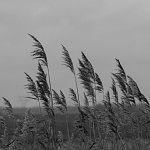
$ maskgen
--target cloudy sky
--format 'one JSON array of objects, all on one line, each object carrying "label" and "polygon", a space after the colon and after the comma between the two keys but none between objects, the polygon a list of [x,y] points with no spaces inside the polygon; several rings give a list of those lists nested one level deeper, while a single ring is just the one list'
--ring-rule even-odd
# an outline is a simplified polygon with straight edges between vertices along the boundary
[{"label": "cloudy sky", "polygon": [[34,78],[37,67],[36,66],[36,61],[32,60],[30,53],[34,48],[32,46],[32,40],[28,35],[28,33],[32,34],[39,39],[45,48],[48,57],[52,80],[53,87],[57,90],[62,89],[66,95],[69,87],[74,87],[73,76],[62,64],[61,51],[61,44],[64,44],[69,51],[76,66],[77,64],[77,60],[80,56],[80,51],[84,51],[87,56],[90,60],[106,86],[109,90],[111,73],[115,68],[115,62],[114,58],[119,58],[127,73],[133,77],[137,82],[141,90],[146,96],[148,98],[150,98],[150,86],[149,82],[150,78],[150,0],[12,0],[0,0],[0,78],[0,97],[5,97],[9,99],[14,106],[30,106],[29,100],[24,100],[23,97],[27,95],[27,91],[23,90],[26,83],[24,72],[26,72]]}]

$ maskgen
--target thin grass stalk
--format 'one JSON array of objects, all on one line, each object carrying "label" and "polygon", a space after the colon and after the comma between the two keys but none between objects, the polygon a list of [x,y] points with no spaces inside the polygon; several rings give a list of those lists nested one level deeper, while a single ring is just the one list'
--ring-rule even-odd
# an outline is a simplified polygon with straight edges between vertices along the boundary
[{"label": "thin grass stalk", "polygon": [[[85,108],[84,109],[86,109],[86,111],[88,111],[87,114],[92,115],[90,114],[91,113],[91,109],[90,110],[89,101],[85,93],[84,93],[84,101],[85,101],[85,104],[84,105],[85,105]],[[89,126],[89,136],[90,136],[90,138],[92,139],[92,130],[91,130],[91,122],[90,119],[88,120],[88,126]],[[90,112],[90,113],[89,113]]]},{"label": "thin grass stalk", "polygon": [[51,80],[50,73],[48,65],[47,64],[48,77],[49,84],[50,94],[51,106],[53,111],[54,111],[54,107],[52,95],[52,91]]},{"label": "thin grass stalk", "polygon": [[60,98],[62,103],[62,107],[63,107],[65,111],[64,111],[66,122],[67,129],[68,139],[70,142],[70,132],[68,118],[68,112],[67,114],[68,110],[66,100],[64,93],[60,90]]},{"label": "thin grass stalk", "polygon": [[[97,123],[96,117],[97,119],[96,114],[96,110],[95,112],[96,103],[95,105],[96,100],[95,97],[95,92],[93,93],[94,95],[92,96],[93,110],[93,114],[95,117],[93,122],[92,123],[93,131],[94,143],[96,139],[96,127],[95,120]],[[92,91],[95,91],[95,88],[93,87],[94,85],[93,83],[93,86],[92,86],[94,90]]]},{"label": "thin grass stalk", "polygon": [[40,113],[42,116],[42,111],[40,101],[39,97],[37,98],[39,107]]},{"label": "thin grass stalk", "polygon": [[[95,110],[96,123],[98,134],[99,139],[101,137],[100,133],[98,120],[96,111]],[[94,95],[96,106],[97,104],[97,99],[96,90],[97,92],[96,87],[96,82],[94,80]]]},{"label": "thin grass stalk", "polygon": [[41,116],[42,114],[42,112],[40,102],[39,98],[38,97],[38,101],[40,112]]},{"label": "thin grass stalk", "polygon": [[60,90],[60,98],[61,102],[62,112],[64,113],[65,117],[66,124],[67,130],[68,139],[70,142],[70,132],[69,127],[68,116],[68,112],[67,114],[68,110],[66,100],[64,93]]},{"label": "thin grass stalk", "polygon": [[[93,133],[94,143],[96,139],[96,128],[95,121],[96,121],[94,117],[94,120],[92,122]],[[96,118],[95,107],[95,93],[93,93],[94,95],[92,97],[93,110],[93,114]],[[93,86],[92,84],[92,88],[94,89]],[[95,91],[96,90],[94,90],[94,91]]]},{"label": "thin grass stalk", "polygon": [[[38,100],[38,105],[39,105],[40,114],[42,115],[42,109],[41,109],[41,104],[40,103],[39,95],[37,99]],[[37,89],[36,89],[37,90]],[[38,91],[37,92],[38,92]]]},{"label": "thin grass stalk", "polygon": [[39,107],[40,113],[42,116],[42,111],[40,101],[39,97],[37,98]]},{"label": "thin grass stalk", "polygon": [[67,130],[68,139],[70,142],[70,133],[68,120],[67,114],[67,110],[65,114],[64,113],[65,117],[66,124]]},{"label": "thin grass stalk", "polygon": [[94,107],[93,112],[94,110],[95,121],[93,123],[95,124],[93,125],[95,132],[94,130],[95,134],[94,140],[95,138],[96,140],[96,126],[98,131],[98,136],[100,137],[98,124],[97,115],[95,108],[96,106],[96,89],[95,80],[93,84],[94,88],[93,86],[94,90],[94,95],[93,99],[94,103],[93,101]]},{"label": "thin grass stalk", "polygon": [[79,108],[80,106],[79,93],[79,92],[77,80],[76,73],[74,71],[74,77],[76,89],[77,94],[78,106]]},{"label": "thin grass stalk", "polygon": [[[55,112],[54,115],[52,119],[53,135],[54,136],[53,139],[53,144],[54,150],[56,149],[56,144],[55,146],[56,140],[56,127],[55,116]],[[47,66],[48,73],[48,77],[50,92],[50,94],[51,106],[54,113],[54,107],[52,95],[52,91],[51,80],[50,73],[48,65]]]},{"label": "thin grass stalk", "polygon": [[[104,90],[102,90],[103,99],[102,102],[104,102],[105,101],[105,97]],[[106,133],[105,136],[103,140],[101,141],[103,141],[102,144],[103,146],[106,139],[107,135]],[[105,129],[105,131],[106,131],[106,130]]]},{"label": "thin grass stalk", "polygon": [[93,122],[93,128],[94,128],[93,132],[95,132],[94,135],[94,139],[96,139],[96,128],[97,126],[98,137],[100,138],[101,137],[100,134],[99,126],[98,121],[97,114],[95,109],[97,104],[97,98],[96,91],[97,93],[96,86],[96,82],[94,78],[93,88],[94,90],[92,91],[94,91],[93,95],[94,93],[92,100],[93,98],[93,111],[95,118],[95,122]]}]

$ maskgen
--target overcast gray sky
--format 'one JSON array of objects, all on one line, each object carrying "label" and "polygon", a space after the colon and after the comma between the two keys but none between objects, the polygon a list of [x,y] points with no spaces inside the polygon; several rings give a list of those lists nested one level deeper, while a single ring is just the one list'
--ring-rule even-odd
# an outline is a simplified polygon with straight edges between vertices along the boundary
[{"label": "overcast gray sky", "polygon": [[27,83],[25,78],[24,71],[34,77],[36,69],[36,62],[31,59],[30,52],[34,49],[32,46],[32,41],[27,34],[32,34],[39,39],[45,48],[48,56],[52,79],[53,88],[57,90],[62,89],[67,95],[68,87],[74,87],[74,85],[72,74],[62,65],[61,52],[61,44],[64,44],[69,51],[75,64],[77,65],[77,60],[80,56],[80,51],[84,51],[87,56],[91,61],[96,70],[99,74],[107,89],[110,85],[111,72],[113,72],[115,68],[115,62],[114,58],[119,58],[127,73],[133,77],[137,82],[141,90],[149,99],[150,95],[150,86],[149,82],[150,78],[150,0],[0,0],[0,71],[1,69],[0,78],[0,96],[8,98],[14,106],[30,106],[29,100],[25,101],[22,97],[28,95],[23,86]]}]

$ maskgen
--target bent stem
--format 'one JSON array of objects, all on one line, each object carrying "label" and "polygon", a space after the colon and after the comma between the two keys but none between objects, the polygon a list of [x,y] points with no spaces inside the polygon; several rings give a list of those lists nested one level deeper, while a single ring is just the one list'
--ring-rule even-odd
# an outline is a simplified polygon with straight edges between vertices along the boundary
[{"label": "bent stem", "polygon": [[66,111],[65,117],[67,129],[68,139],[70,142],[70,135],[69,126],[67,113]]},{"label": "bent stem", "polygon": [[79,92],[77,81],[76,73],[75,72],[73,73],[74,75],[75,84],[77,93],[78,106],[80,107]]},{"label": "bent stem", "polygon": [[[52,128],[53,136],[53,146],[54,150],[56,149],[56,128],[55,117],[55,113],[52,118],[52,126],[53,130]],[[53,113],[54,113],[54,107],[52,95],[52,91],[51,80],[50,73],[48,65],[47,64],[48,77],[50,92],[50,99],[49,104],[51,101],[51,105]]]}]

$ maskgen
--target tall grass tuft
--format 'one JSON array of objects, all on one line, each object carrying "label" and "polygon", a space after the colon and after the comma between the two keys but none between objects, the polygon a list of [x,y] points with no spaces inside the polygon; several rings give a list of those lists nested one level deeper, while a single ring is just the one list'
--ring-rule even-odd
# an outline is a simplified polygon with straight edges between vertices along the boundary
[{"label": "tall grass tuft", "polygon": [[[85,54],[86,53],[81,52],[81,58],[78,60],[79,64],[76,71],[72,60],[68,51],[65,46],[62,45],[62,52],[63,64],[70,70],[73,75],[75,83],[75,88],[69,88],[69,99],[73,101],[77,107],[78,110],[77,115],[74,119],[73,130],[70,130],[70,118],[68,108],[68,100],[62,90],[58,92],[52,89],[50,73],[47,56],[44,48],[40,41],[32,35],[28,34],[33,40],[34,44],[33,45],[35,49],[31,52],[33,59],[37,60],[37,70],[35,80],[27,73],[25,73],[27,81],[25,87],[28,91],[29,96],[25,97],[38,101],[40,112],[43,115],[33,114],[29,109],[24,116],[19,118],[14,112],[14,110],[9,100],[3,97],[2,98],[4,104],[4,114],[2,111],[0,118],[0,149],[5,150],[81,150],[137,150],[149,150],[150,132],[149,127],[150,119],[150,105],[148,100],[140,89],[136,81],[127,74],[119,59],[115,59],[116,63],[116,68],[114,73],[112,73],[112,82],[109,90],[105,94],[103,83],[99,75],[90,61]],[[56,107],[63,114],[66,130],[57,131],[56,116]],[[83,93],[79,90],[78,81],[82,85]],[[10,124],[13,125],[13,129],[9,130]],[[68,138],[65,138],[62,133],[66,134]],[[100,97],[101,93],[103,97]],[[82,101],[84,105],[82,106]]]},{"label": "tall grass tuft", "polygon": [[[65,46],[62,45],[63,51],[62,52],[63,58],[62,56],[63,60],[63,64],[70,69],[74,76],[75,85],[76,89],[76,96],[77,94],[76,98],[78,106],[79,107],[80,107],[79,92],[78,86],[76,73],[74,67],[74,65],[71,58],[69,53]],[[71,90],[70,92],[72,92]],[[74,93],[75,95],[75,92]]]}]

